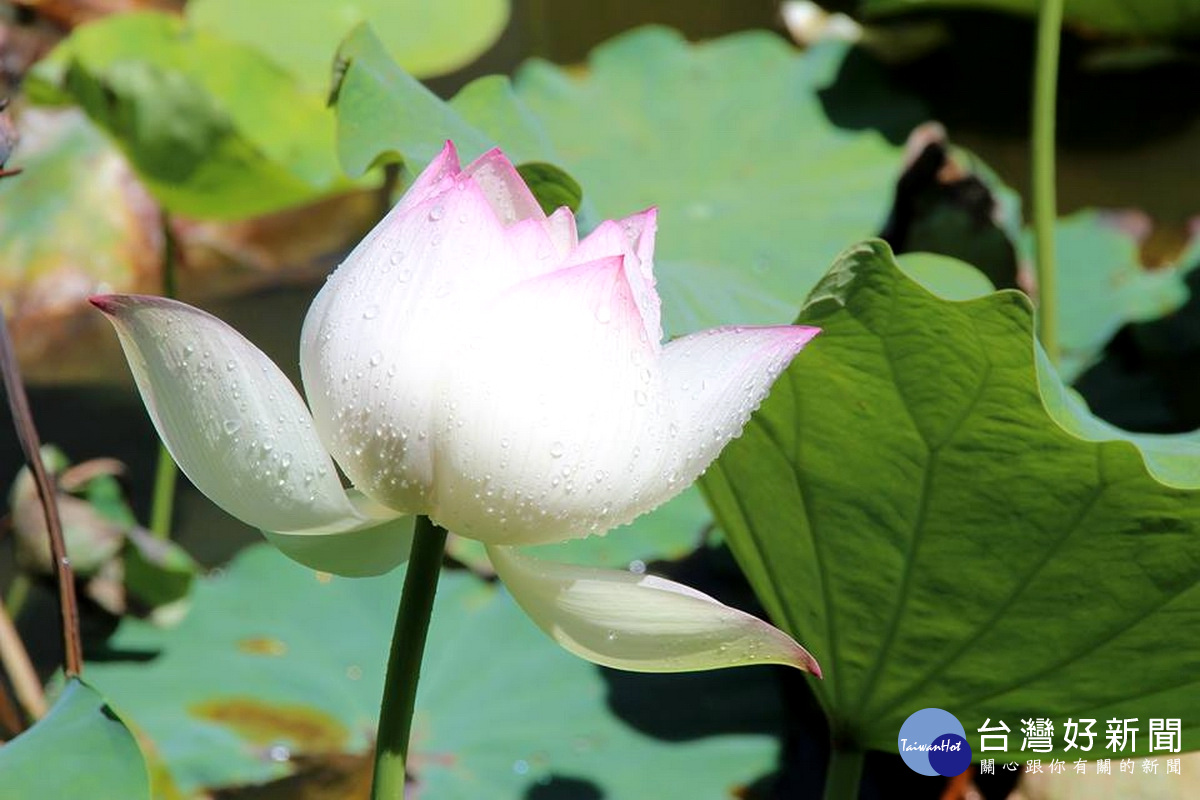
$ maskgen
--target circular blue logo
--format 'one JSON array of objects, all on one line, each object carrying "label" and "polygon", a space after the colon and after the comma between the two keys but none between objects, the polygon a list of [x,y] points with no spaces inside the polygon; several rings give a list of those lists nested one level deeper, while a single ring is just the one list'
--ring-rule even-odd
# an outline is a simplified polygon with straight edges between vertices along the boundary
[{"label": "circular blue logo", "polygon": [[953,777],[965,772],[972,760],[972,751],[965,737],[965,728],[950,712],[936,708],[925,708],[910,715],[901,727],[898,738],[898,751],[908,767],[923,775]]}]

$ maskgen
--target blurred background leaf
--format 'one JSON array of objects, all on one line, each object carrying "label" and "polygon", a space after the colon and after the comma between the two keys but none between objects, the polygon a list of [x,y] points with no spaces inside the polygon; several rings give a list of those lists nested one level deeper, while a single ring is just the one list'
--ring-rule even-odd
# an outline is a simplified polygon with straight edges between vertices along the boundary
[{"label": "blurred background leaf", "polygon": [[292,0],[259,0],[249,3],[238,0],[191,0],[187,7],[188,19],[195,27],[253,47],[295,76],[307,92],[322,96],[328,94],[335,53],[341,40],[359,23],[370,22],[391,54],[408,72],[423,78],[450,72],[472,62],[498,39],[508,20],[509,0],[443,0],[434,4],[417,0],[320,0],[306,3],[302,14]]},{"label": "blurred background leaf", "polygon": [[[414,722],[412,770],[420,794],[445,798],[522,798],[572,790],[571,798],[638,796],[649,784],[663,800],[701,797],[747,784],[771,770],[778,750],[779,715],[771,667],[686,676],[672,689],[666,684],[682,676],[617,676],[568,655],[536,628],[500,589],[461,572],[446,572],[439,589]],[[125,707],[184,791],[277,781],[317,763],[341,773],[348,786],[366,768],[401,572],[372,579],[340,579],[301,568],[269,547],[259,545],[240,554],[223,574],[200,581],[191,614],[173,631],[126,619],[104,653],[93,653],[88,677]],[[652,695],[652,705],[635,702],[630,723],[623,705]]]},{"label": "blurred background leaf", "polygon": [[110,16],[77,29],[34,69],[28,89],[34,99],[49,102],[74,101],[115,138],[156,197],[171,211],[198,217],[240,218],[297,205],[346,186],[333,155],[333,119],[318,97],[300,90],[295,79],[253,48],[188,28],[180,18],[155,11]]}]

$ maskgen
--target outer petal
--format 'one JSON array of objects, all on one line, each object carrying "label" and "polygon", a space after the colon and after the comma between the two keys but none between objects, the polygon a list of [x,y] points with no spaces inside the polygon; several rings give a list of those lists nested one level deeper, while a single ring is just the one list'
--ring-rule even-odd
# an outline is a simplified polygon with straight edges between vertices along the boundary
[{"label": "outer petal", "polygon": [[667,413],[652,351],[640,337],[641,321],[620,255],[552,273],[519,285],[488,307],[475,324],[461,332],[458,347],[448,356],[435,430],[436,496],[430,516],[455,533],[495,544],[526,544],[602,532],[631,518],[628,507],[637,502],[643,484],[659,469],[654,430]]},{"label": "outer petal", "polygon": [[414,519],[411,515],[381,519],[370,519],[351,529],[335,531],[335,535],[323,535],[319,532],[290,533],[263,531],[267,540],[290,558],[310,568],[348,577],[365,577],[384,574],[408,559],[414,531]]},{"label": "outer petal", "polygon": [[[358,489],[399,511],[420,512],[428,507],[433,470],[431,443],[434,386],[446,363],[445,345],[478,316],[483,305],[513,285],[555,266],[546,220],[528,220],[544,242],[545,260],[523,257],[511,232],[499,220],[489,197],[474,176],[436,163],[429,168],[443,170],[450,178],[418,179],[413,189],[425,192],[415,204],[406,197],[348,257],[316,298],[305,321],[301,345],[302,377],[321,439]],[[505,181],[499,164],[484,171],[494,193]],[[513,208],[525,208],[515,199]]]},{"label": "outer petal", "polygon": [[400,210],[407,210],[427,199],[434,194],[444,192],[452,180],[462,172],[456,149],[451,141],[446,141],[442,150],[436,158],[423,170],[406,190],[398,205]]},{"label": "outer petal", "polygon": [[660,365],[671,409],[664,473],[671,485],[659,502],[663,502],[694,481],[720,453],[727,443],[740,434],[751,414],[762,402],[776,379],[801,349],[820,332],[819,328],[799,326],[717,328],[689,335],[672,341],[663,350]]},{"label": "outer petal", "polygon": [[526,556],[508,547],[488,547],[493,566],[515,599],[538,626],[569,651],[593,663],[624,670],[644,672],[678,672],[767,663],[786,664],[821,676],[820,668],[812,655],[788,636],[767,623],[686,586],[659,577],[548,562]]},{"label": "outer petal", "polygon": [[317,438],[309,412],[290,382],[270,359],[226,323],[198,309],[166,298],[126,295],[92,297],[92,303],[108,315],[118,334],[135,379],[157,431],[181,469],[196,486],[224,510],[247,523],[263,529],[281,531],[349,527],[363,521],[344,492],[330,458]]}]

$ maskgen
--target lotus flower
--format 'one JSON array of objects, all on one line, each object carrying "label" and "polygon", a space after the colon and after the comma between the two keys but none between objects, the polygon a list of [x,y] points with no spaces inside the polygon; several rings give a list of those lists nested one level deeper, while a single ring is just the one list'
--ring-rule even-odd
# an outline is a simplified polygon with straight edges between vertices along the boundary
[{"label": "lotus flower", "polygon": [[[201,310],[164,298],[114,295],[92,298],[114,325],[155,426],[180,467],[198,488],[228,513],[262,530],[284,552],[310,567],[348,575],[377,574],[404,560],[412,533],[411,514],[423,514],[455,533],[485,542],[497,574],[533,620],[570,651],[599,664],[641,671],[688,670],[776,661],[818,673],[813,657],[777,628],[685,586],[658,577],[543,562],[515,548],[604,532],[660,505],[687,487],[738,433],[789,360],[819,331],[799,326],[720,328],[661,343],[660,306],[652,273],[656,211],[602,223],[580,242],[571,210],[562,207],[547,217],[504,154],[494,149],[463,169],[449,142],[381,223],[354,250],[318,294],[303,325],[299,360],[309,408],[275,364],[234,330]],[[345,491],[334,462],[356,489]]]}]

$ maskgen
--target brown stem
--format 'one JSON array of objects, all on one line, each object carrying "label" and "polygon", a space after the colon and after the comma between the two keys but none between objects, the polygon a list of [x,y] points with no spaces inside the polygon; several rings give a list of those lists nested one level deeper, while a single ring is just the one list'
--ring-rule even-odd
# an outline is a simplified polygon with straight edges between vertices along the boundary
[{"label": "brown stem", "polygon": [[0,681],[0,742],[15,736],[23,731],[24,726],[6,686],[3,681]]},{"label": "brown stem", "polygon": [[28,464],[33,474],[45,517],[59,590],[65,660],[64,671],[68,677],[75,677],[82,672],[82,648],[79,629],[79,615],[76,597],[73,571],[67,554],[58,512],[55,490],[41,458],[41,443],[35,426],[4,314],[0,310],[0,370],[6,390],[15,428]]},{"label": "brown stem", "polygon": [[28,653],[13,622],[4,606],[0,603],[0,660],[10,680],[18,701],[30,719],[40,719],[47,711],[46,701],[42,686]]}]

